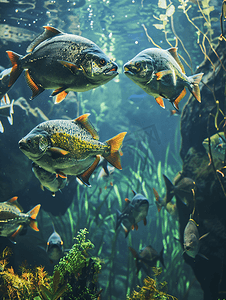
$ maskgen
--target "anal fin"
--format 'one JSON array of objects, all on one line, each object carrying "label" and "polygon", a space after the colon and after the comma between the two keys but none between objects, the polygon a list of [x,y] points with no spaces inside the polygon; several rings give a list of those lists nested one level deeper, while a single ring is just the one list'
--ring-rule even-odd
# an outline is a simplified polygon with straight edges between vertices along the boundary
[{"label": "anal fin", "polygon": [[183,98],[186,94],[186,89],[184,88],[180,94],[173,102],[173,105],[178,111],[179,109],[178,105],[179,103]]},{"label": "anal fin", "polygon": [[28,85],[32,91],[32,98],[30,99],[33,99],[45,90],[44,88],[36,84],[31,76],[28,69],[27,71],[26,69],[25,74],[25,78]]},{"label": "anal fin", "polygon": [[165,108],[165,105],[163,100],[162,97],[158,96],[160,97],[156,97],[155,99],[158,104],[163,108]]},{"label": "anal fin", "polygon": [[56,95],[55,104],[57,104],[64,100],[68,93],[68,91],[67,93],[64,89],[63,91],[59,93]]},{"label": "anal fin", "polygon": [[100,160],[100,155],[97,155],[95,161],[93,163],[85,172],[78,176],[79,179],[86,185],[90,187],[91,186],[89,182],[89,179],[91,175],[97,166]]}]

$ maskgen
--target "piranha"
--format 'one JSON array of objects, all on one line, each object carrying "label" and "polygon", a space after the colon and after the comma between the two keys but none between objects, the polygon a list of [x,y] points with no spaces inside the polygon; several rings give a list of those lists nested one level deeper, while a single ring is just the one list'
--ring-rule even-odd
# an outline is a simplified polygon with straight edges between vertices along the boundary
[{"label": "piranha", "polygon": [[[7,94],[6,93],[0,101],[0,118],[7,118],[11,126],[13,123],[13,115],[14,111],[13,107],[14,103],[14,100],[11,102]],[[0,122],[0,132],[2,133],[4,132],[4,128],[1,121]]]},{"label": "piranha", "polygon": [[53,232],[48,239],[47,243],[46,252],[50,260],[51,263],[56,262],[64,255],[63,242],[63,241],[60,236],[56,231],[53,223]]},{"label": "piranha", "polygon": [[[226,143],[224,132],[218,132],[210,137],[210,142],[211,152],[213,159],[218,159],[222,161],[224,161],[225,157]],[[206,138],[202,143],[208,154],[209,156],[209,138]]]},{"label": "piranha", "polygon": [[45,170],[36,164],[37,163],[32,162],[32,170],[34,173],[37,179],[40,181],[41,185],[41,188],[44,192],[44,188],[52,192],[52,196],[55,197],[55,193],[58,191],[60,191],[64,188],[67,183],[67,178],[63,178],[59,176],[56,174],[51,173]]},{"label": "piranha", "polygon": [[166,188],[166,203],[169,203],[173,197],[175,195],[179,197],[181,201],[183,201],[186,205],[190,203],[194,204],[193,203],[193,192],[196,187],[195,183],[191,178],[185,177],[181,179],[180,180],[176,185],[173,184],[166,175],[163,174],[163,176]]},{"label": "piranha", "polygon": [[134,196],[131,202],[127,197],[125,200],[127,204],[122,213],[121,212],[117,210],[116,231],[120,224],[121,224],[125,232],[125,236],[126,238],[130,230],[135,228],[137,231],[138,227],[137,223],[143,220],[145,226],[147,224],[146,215],[147,217],[149,206],[149,201],[141,194],[139,194],[132,190]]},{"label": "piranha", "polygon": [[136,264],[137,272],[136,274],[138,274],[140,269],[143,268],[147,275],[150,275],[150,268],[155,267],[158,260],[162,263],[163,267],[165,267],[163,257],[164,248],[162,249],[160,253],[159,253],[150,245],[145,247],[140,251],[139,255],[136,251],[136,250],[131,247],[129,247],[129,249],[136,260]]},{"label": "piranha", "polygon": [[190,257],[195,258],[197,254],[207,259],[204,255],[199,253],[200,245],[200,240],[206,237],[209,233],[209,232],[200,237],[199,238],[199,233],[197,227],[198,226],[191,215],[189,220],[185,228],[184,233],[184,252],[186,252]]},{"label": "piranha", "polygon": [[100,161],[100,156],[102,156],[115,167],[122,170],[119,151],[126,133],[125,131],[121,133],[109,140],[103,143],[103,142],[98,141],[98,134],[88,118],[89,114],[85,114],[73,120],[51,120],[40,123],[23,138],[19,142],[19,149],[30,159],[48,172],[58,174],[65,179],[67,175],[75,175],[86,185],[90,186],[88,179]]},{"label": "piranha", "polygon": [[32,91],[32,99],[37,96],[46,89],[54,89],[52,96],[57,96],[55,102],[59,103],[65,98],[69,91],[83,92],[97,87],[106,83],[115,77],[118,73],[117,71],[118,67],[116,63],[109,59],[105,53],[93,42],[83,37],[77,35],[64,33],[57,29],[50,26],[44,26],[44,32],[40,35],[28,46],[26,55],[24,56],[17,54],[12,51],[6,51],[12,64],[12,69],[10,76],[9,87],[13,84],[25,69],[25,77],[28,85]]},{"label": "piranha", "polygon": [[41,205],[40,204],[36,206],[32,209],[26,213],[23,213],[22,207],[21,207],[17,201],[18,196],[17,198],[16,196],[7,201],[3,202],[0,203],[0,236],[7,237],[15,244],[14,238],[15,238],[17,234],[21,231],[24,225],[30,225],[31,228],[36,231],[39,231],[37,224],[36,218],[39,212],[39,210]]},{"label": "piranha", "polygon": [[139,86],[148,94],[154,96],[155,100],[161,107],[165,108],[163,98],[169,99],[175,108],[179,110],[178,104],[185,95],[186,91],[185,87],[187,87],[194,97],[200,102],[201,102],[199,83],[203,75],[203,73],[196,74],[192,76],[187,77],[183,66],[177,54],[177,48],[171,48],[167,50],[156,48],[149,48],[142,51],[124,65],[124,73],[134,82]]}]

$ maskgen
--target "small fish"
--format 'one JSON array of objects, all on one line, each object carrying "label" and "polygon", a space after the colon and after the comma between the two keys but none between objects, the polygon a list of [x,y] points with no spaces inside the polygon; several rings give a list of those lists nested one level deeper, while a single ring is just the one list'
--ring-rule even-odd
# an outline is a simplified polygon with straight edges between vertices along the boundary
[{"label": "small fish", "polygon": [[6,51],[12,64],[12,70],[10,74],[9,88],[13,84],[25,69],[25,77],[28,85],[32,91],[32,99],[37,96],[46,89],[54,89],[52,96],[57,96],[55,102],[58,103],[62,101],[70,91],[84,92],[97,87],[106,83],[115,77],[118,73],[117,71],[118,67],[116,63],[110,60],[96,44],[87,39],[77,35],[64,33],[57,29],[50,26],[44,26],[44,32],[35,39],[27,48],[27,55],[23,56],[10,51]]},{"label": "small fish", "polygon": [[[13,111],[14,99],[10,104],[10,100],[7,93],[6,93],[0,101],[0,118],[7,118],[11,126],[12,124],[13,126],[13,117],[14,109]],[[4,132],[4,128],[1,121],[0,122],[0,132],[2,133]]]},{"label": "small fish", "polygon": [[169,203],[173,197],[175,195],[179,197],[181,201],[182,201],[187,205],[188,203],[192,203],[194,198],[193,199],[193,194],[192,189],[193,191],[196,187],[195,183],[191,178],[185,177],[183,178],[175,185],[171,182],[167,176],[163,174],[164,182],[165,180],[166,192],[166,203]]},{"label": "small fish", "polygon": [[17,197],[13,197],[7,201],[3,202],[0,203],[0,236],[8,237],[14,244],[17,243],[13,240],[16,236],[22,229],[24,225],[29,225],[33,230],[38,231],[39,231],[37,224],[36,218],[38,214],[41,205],[40,204],[36,206],[32,209],[29,212],[25,213],[22,212],[22,208],[17,201]]},{"label": "small fish", "polygon": [[121,224],[125,232],[125,236],[126,238],[130,230],[135,228],[137,231],[138,227],[137,223],[143,220],[145,226],[147,224],[146,215],[147,217],[149,206],[149,201],[141,194],[139,194],[134,191],[133,192],[134,196],[131,202],[127,197],[125,200],[127,203],[122,213],[117,210],[116,231],[120,224]]},{"label": "small fish", "polygon": [[200,245],[200,240],[207,236],[209,233],[209,232],[200,237],[199,238],[199,233],[197,227],[198,226],[191,215],[189,220],[185,228],[184,233],[184,252],[186,252],[190,257],[195,258],[197,254],[198,254],[206,259],[207,259],[205,256],[199,253]]},{"label": "small fish", "polygon": [[40,181],[41,185],[41,188],[44,192],[44,188],[45,188],[52,192],[52,196],[55,197],[55,193],[60,190],[60,191],[64,188],[67,183],[67,178],[63,178],[59,176],[56,174],[51,173],[45,170],[36,164],[37,163],[32,162],[32,170],[34,173],[37,179]]},{"label": "small fish", "polygon": [[158,212],[160,212],[163,207],[166,209],[166,210],[172,217],[177,218],[178,218],[178,214],[177,207],[175,203],[174,204],[170,202],[167,203],[166,200],[166,196],[163,198],[161,198],[155,188],[153,188],[153,192],[156,200],[155,203],[157,207]]},{"label": "small fish", "polygon": [[126,133],[126,132],[121,133],[109,140],[103,143],[98,140],[98,135],[94,127],[88,119],[89,114],[85,114],[73,120],[51,120],[40,123],[23,138],[19,142],[19,149],[30,159],[48,172],[58,174],[65,179],[67,175],[75,175],[86,185],[90,186],[88,179],[100,161],[100,156],[102,156],[115,167],[122,170],[119,151]]},{"label": "small fish", "polygon": [[177,110],[173,109],[175,110],[170,109],[169,112],[170,112],[170,116],[177,116],[181,115],[181,111]]},{"label": "small fish", "polygon": [[0,74],[0,99],[9,91],[11,87],[8,87],[10,78],[10,73],[12,69],[13,68],[7,68],[9,69],[4,69]]},{"label": "small fish", "polygon": [[[218,159],[222,161],[224,161],[225,157],[226,144],[226,140],[224,134],[224,132],[220,132],[215,134],[210,137],[210,142],[211,152],[213,159]],[[202,143],[208,154],[209,156],[209,140],[207,137]]]},{"label": "small fish", "polygon": [[165,267],[164,262],[163,256],[164,248],[162,249],[160,253],[159,253],[150,245],[145,247],[140,251],[139,255],[132,247],[129,247],[129,249],[133,255],[136,259],[136,263],[137,273],[135,274],[138,274],[140,269],[143,268],[147,275],[150,275],[150,268],[155,267],[158,260],[162,263],[163,267]]},{"label": "small fish", "polygon": [[47,253],[49,258],[52,263],[55,262],[59,261],[60,258],[64,255],[63,242],[63,241],[60,236],[56,231],[54,225],[55,224],[51,224],[53,225],[53,232],[50,236],[47,242],[46,253]]},{"label": "small fish", "polygon": [[179,110],[178,104],[185,95],[186,91],[186,86],[196,99],[201,102],[199,83],[203,75],[203,73],[196,74],[188,77],[185,74],[184,68],[177,54],[177,48],[171,48],[167,50],[156,48],[148,48],[139,53],[131,60],[124,65],[124,73],[148,94],[153,96],[157,102],[161,107],[165,108],[163,98],[169,99],[175,108]]}]

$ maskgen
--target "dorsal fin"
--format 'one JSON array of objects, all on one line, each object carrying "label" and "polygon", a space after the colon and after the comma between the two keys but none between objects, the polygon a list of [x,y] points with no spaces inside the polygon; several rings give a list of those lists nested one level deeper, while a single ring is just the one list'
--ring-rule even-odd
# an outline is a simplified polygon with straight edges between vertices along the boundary
[{"label": "dorsal fin", "polygon": [[92,124],[89,120],[88,118],[90,114],[88,113],[86,114],[84,114],[75,119],[74,121],[80,124],[81,125],[92,135],[93,139],[98,140],[99,138],[99,136],[96,130]]},{"label": "dorsal fin", "polygon": [[13,197],[5,202],[7,203],[7,204],[16,206],[20,211],[21,212],[23,212],[23,210],[21,206],[17,201],[18,197],[16,196],[14,197]]},{"label": "dorsal fin", "polygon": [[42,42],[47,39],[55,36],[59,34],[64,34],[64,33],[57,29],[53,27],[49,26],[43,26],[44,28],[44,32],[34,39],[28,47],[26,51],[27,53],[32,52],[34,48]]},{"label": "dorsal fin", "polygon": [[171,48],[167,50],[172,56],[174,58],[181,68],[182,72],[185,73],[185,70],[183,64],[182,64],[180,59],[179,58],[177,54],[177,48],[173,47],[174,48]]}]

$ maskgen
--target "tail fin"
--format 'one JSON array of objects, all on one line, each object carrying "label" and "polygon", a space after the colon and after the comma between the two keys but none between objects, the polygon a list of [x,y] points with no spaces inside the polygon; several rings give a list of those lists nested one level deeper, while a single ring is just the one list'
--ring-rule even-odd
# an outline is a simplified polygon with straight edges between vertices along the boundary
[{"label": "tail fin", "polygon": [[201,80],[204,73],[199,73],[192,76],[189,76],[189,80],[191,84],[191,88],[190,86],[189,89],[190,91],[197,100],[199,102],[201,102],[201,98],[200,93],[199,84]]},{"label": "tail fin", "polygon": [[165,269],[164,259],[163,258],[164,247],[163,247],[159,255],[159,259]]},{"label": "tail fin", "polygon": [[174,195],[174,186],[172,182],[170,181],[168,177],[163,174],[164,182],[165,180],[166,192],[166,204],[170,202],[172,199]]},{"label": "tail fin", "polygon": [[39,212],[41,206],[40,204],[36,206],[27,213],[30,217],[31,218],[30,223],[31,224],[29,224],[32,229],[36,231],[40,231],[39,230],[37,226],[37,223],[36,218]]},{"label": "tail fin", "polygon": [[124,138],[127,132],[123,132],[119,134],[111,139],[105,142],[109,145],[110,145],[110,153],[109,155],[105,157],[108,162],[112,164],[116,168],[121,170],[122,168],[121,166],[120,153],[119,151],[122,144]]},{"label": "tail fin", "polygon": [[9,82],[8,87],[11,87],[15,82],[22,72],[24,70],[18,66],[19,59],[23,56],[19,55],[12,51],[6,51],[10,60],[12,64],[12,69],[10,73],[10,78]]}]

